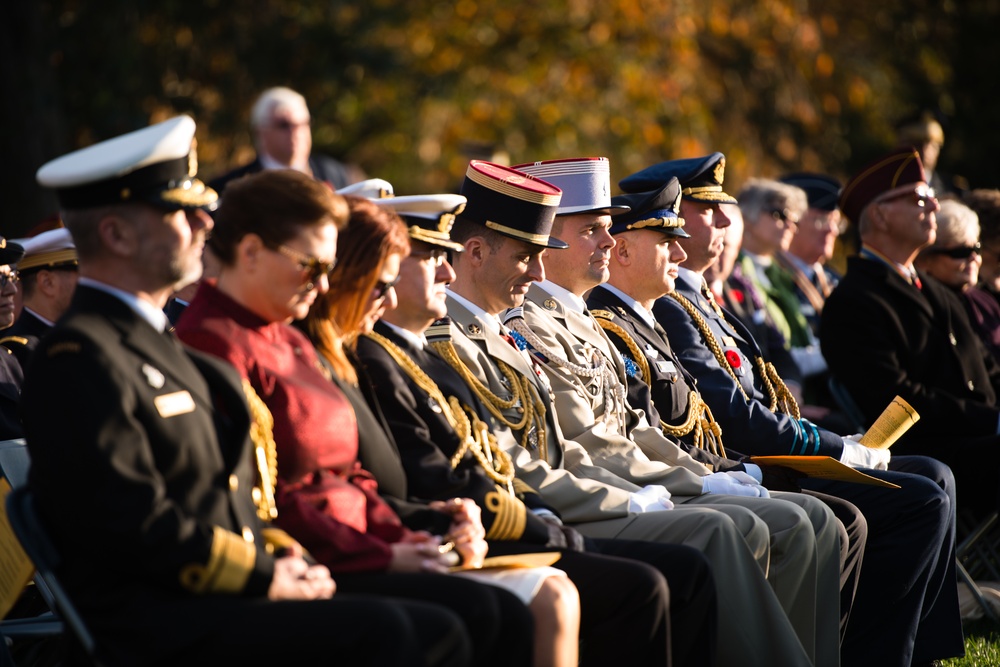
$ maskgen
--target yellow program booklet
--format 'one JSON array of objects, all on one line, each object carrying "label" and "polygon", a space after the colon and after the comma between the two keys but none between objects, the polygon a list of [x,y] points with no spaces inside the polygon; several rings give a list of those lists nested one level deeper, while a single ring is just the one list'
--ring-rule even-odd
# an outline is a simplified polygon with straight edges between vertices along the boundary
[{"label": "yellow program booklet", "polygon": [[24,588],[31,579],[35,569],[31,561],[25,553],[13,532],[6,514],[6,496],[12,490],[6,478],[0,478],[0,618],[5,617],[19,597]]},{"label": "yellow program booklet", "polygon": [[749,458],[750,462],[759,465],[778,465],[794,470],[808,477],[873,485],[896,489],[901,488],[897,485],[861,472],[844,464],[829,456],[802,456],[787,455],[783,456],[756,456]]},{"label": "yellow program booklet", "polygon": [[901,396],[896,396],[879,417],[863,436],[859,442],[868,447],[879,449],[889,448],[910,428],[920,419],[920,415]]}]

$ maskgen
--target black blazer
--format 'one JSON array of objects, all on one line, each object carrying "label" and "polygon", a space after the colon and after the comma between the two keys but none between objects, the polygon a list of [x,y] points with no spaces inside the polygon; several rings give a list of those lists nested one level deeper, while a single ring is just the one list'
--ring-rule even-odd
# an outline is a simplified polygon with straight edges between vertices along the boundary
[{"label": "black blazer", "polygon": [[[273,573],[273,558],[266,550],[250,491],[256,475],[248,439],[249,413],[237,373],[221,361],[183,348],[172,336],[159,333],[116,296],[85,286],[78,286],[69,312],[37,348],[23,393],[22,413],[32,464],[29,483],[41,514],[62,557],[61,579],[87,620],[100,624],[101,619],[148,619],[150,623],[181,624],[194,634],[162,632],[165,646],[178,647],[211,630],[221,620],[192,618],[199,607],[188,607],[187,618],[172,618],[171,605],[208,592],[265,596]],[[145,646],[148,656],[159,649]]]},{"label": "black blazer", "polygon": [[[357,353],[368,375],[399,451],[411,494],[422,498],[443,500],[454,497],[470,497],[481,507],[483,523],[489,539],[516,540],[545,544],[548,540],[548,526],[530,512],[526,512],[523,526],[512,528],[513,518],[519,511],[514,505],[523,503],[527,507],[547,507],[535,493],[522,494],[512,503],[508,494],[489,479],[470,453],[466,453],[456,468],[451,466],[450,459],[460,444],[458,436],[437,405],[420,389],[379,344],[363,336],[358,340]],[[480,419],[489,425],[493,420],[454,369],[433,353],[413,347],[380,321],[375,330],[400,347],[433,379],[446,397],[455,396],[460,402],[476,411]]]},{"label": "black blazer", "polygon": [[920,413],[921,419],[901,441],[982,436],[996,434],[1000,415],[996,402],[1000,369],[972,328],[962,305],[950,290],[926,274],[918,273],[923,289],[917,289],[884,263],[860,257],[851,257],[845,277],[828,298],[821,319],[821,346],[832,373],[847,389],[870,423],[898,393]]}]

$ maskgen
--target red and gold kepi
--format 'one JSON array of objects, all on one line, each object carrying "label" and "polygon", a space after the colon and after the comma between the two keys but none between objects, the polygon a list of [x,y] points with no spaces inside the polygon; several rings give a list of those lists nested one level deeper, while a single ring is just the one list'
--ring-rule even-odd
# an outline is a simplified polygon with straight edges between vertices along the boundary
[{"label": "red and gold kepi", "polygon": [[926,177],[922,163],[917,152],[911,148],[901,148],[870,163],[847,182],[841,191],[839,205],[842,212],[848,219],[857,225],[864,209],[877,198],[883,199],[913,189],[915,185],[926,182]]},{"label": "red and gold kepi", "polygon": [[562,190],[554,185],[524,172],[490,162],[472,160],[469,165],[460,193],[467,201],[466,207],[458,217],[458,224],[475,223],[507,236],[539,246],[550,248],[567,248],[567,244],[550,236],[552,225],[562,197]]}]

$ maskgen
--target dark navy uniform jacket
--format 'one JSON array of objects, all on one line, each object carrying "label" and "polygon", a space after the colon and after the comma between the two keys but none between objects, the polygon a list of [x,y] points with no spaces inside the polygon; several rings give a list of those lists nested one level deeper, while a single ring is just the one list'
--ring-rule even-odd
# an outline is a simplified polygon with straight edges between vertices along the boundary
[{"label": "dark navy uniform jacket", "polygon": [[657,300],[653,310],[656,320],[663,328],[685,368],[698,380],[698,389],[724,433],[740,433],[739,447],[745,453],[755,455],[824,455],[839,459],[843,449],[842,439],[839,435],[814,426],[805,420],[797,420],[787,415],[773,413],[768,408],[766,396],[753,361],[760,353],[751,336],[735,317],[721,318],[701,294],[702,277],[682,268],[676,283],[676,292],[692,302],[721,348],[739,382],[719,363],[693,320],[678,302],[669,296]]}]

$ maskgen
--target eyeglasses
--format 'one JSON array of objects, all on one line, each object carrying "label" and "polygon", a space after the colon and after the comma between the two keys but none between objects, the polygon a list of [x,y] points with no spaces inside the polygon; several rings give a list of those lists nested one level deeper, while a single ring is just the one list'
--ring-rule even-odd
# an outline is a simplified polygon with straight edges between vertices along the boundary
[{"label": "eyeglasses", "polygon": [[930,254],[943,255],[958,260],[968,260],[975,253],[980,253],[982,245],[978,242],[971,246],[959,246],[951,248],[945,248],[933,247],[929,249]]},{"label": "eyeglasses", "polygon": [[769,212],[773,219],[781,223],[782,226],[787,227],[794,227],[798,225],[799,218],[795,216],[787,209],[773,209]]},{"label": "eyeglasses", "polygon": [[877,203],[884,203],[894,201],[901,198],[908,197],[914,197],[916,205],[923,208],[929,200],[936,200],[936,193],[934,189],[926,185],[918,185],[912,190],[894,194],[887,196],[881,196],[873,200]]},{"label": "eyeglasses", "polygon": [[0,290],[5,289],[8,283],[16,285],[19,280],[19,275],[17,271],[13,270],[8,273],[0,273]]},{"label": "eyeglasses", "polygon": [[327,262],[315,257],[300,252],[284,245],[280,245],[272,249],[287,257],[298,264],[300,268],[306,276],[308,283],[315,284],[322,276],[330,274],[336,265],[336,257],[333,261]]},{"label": "eyeglasses", "polygon": [[440,248],[420,251],[411,251],[409,256],[421,260],[430,260],[430,262],[434,268],[438,268],[442,266],[447,259],[448,255],[448,251]]},{"label": "eyeglasses", "polygon": [[390,281],[378,281],[373,288],[372,295],[375,300],[379,299],[385,296],[389,289],[394,287],[400,281],[400,275],[398,275]]},{"label": "eyeglasses", "polygon": [[300,127],[306,127],[311,125],[311,120],[308,120],[300,122],[296,122],[285,119],[277,119],[270,124],[272,128],[286,131],[296,129]]}]

